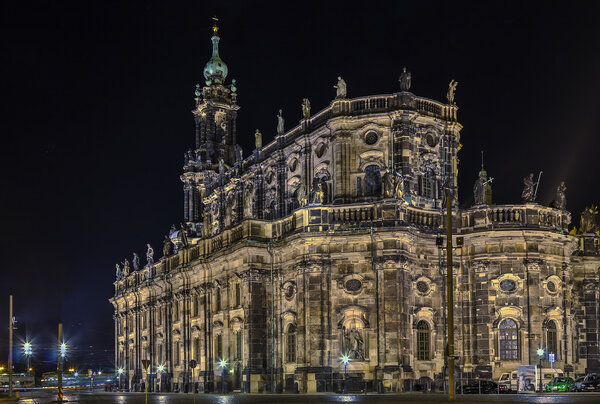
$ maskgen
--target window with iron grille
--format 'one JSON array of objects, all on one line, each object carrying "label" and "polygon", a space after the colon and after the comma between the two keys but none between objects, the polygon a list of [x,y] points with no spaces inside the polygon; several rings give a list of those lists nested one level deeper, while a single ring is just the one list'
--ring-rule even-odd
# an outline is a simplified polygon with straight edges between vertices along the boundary
[{"label": "window with iron grille", "polygon": [[518,330],[517,323],[511,319],[504,319],[499,325],[499,351],[501,360],[518,360]]},{"label": "window with iron grille", "polygon": [[558,350],[557,329],[555,321],[549,321],[547,328],[547,349],[548,353],[553,353],[557,359],[558,356]]},{"label": "window with iron grille", "polygon": [[286,359],[288,363],[292,363],[296,361],[296,327],[292,324],[288,327],[287,338],[286,355]]},{"label": "window with iron grille", "polygon": [[431,334],[429,325],[426,321],[422,320],[417,323],[417,360],[430,360],[430,348]]}]

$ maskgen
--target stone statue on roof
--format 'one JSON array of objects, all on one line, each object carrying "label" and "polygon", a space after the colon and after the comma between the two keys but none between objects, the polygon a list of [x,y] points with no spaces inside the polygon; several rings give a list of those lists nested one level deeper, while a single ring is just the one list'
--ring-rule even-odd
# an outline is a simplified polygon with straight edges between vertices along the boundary
[{"label": "stone statue on roof", "polygon": [[455,105],[455,93],[458,82],[454,80],[453,80],[449,83],[449,87],[447,93],[447,99],[449,104],[451,105]]},{"label": "stone statue on roof", "polygon": [[305,183],[301,181],[297,188],[296,192],[297,196],[297,200],[300,207],[307,205],[308,201],[308,200]]},{"label": "stone statue on roof", "polygon": [[567,187],[566,186],[565,181],[562,181],[559,186],[558,186],[556,191],[555,202],[554,204],[557,209],[565,210],[566,208],[566,191]]},{"label": "stone statue on roof", "polygon": [[154,264],[154,251],[150,244],[148,242],[147,247],[147,254],[146,252],[147,265],[150,266]]},{"label": "stone statue on roof", "polygon": [[128,276],[130,272],[130,264],[128,260],[126,259],[125,258],[123,265],[123,274],[124,276]]},{"label": "stone statue on roof", "polygon": [[530,173],[528,176],[523,179],[524,187],[522,193],[522,197],[525,203],[526,202],[531,202],[535,201],[535,187],[536,183],[533,178],[534,174]]},{"label": "stone statue on roof", "polygon": [[310,116],[310,111],[311,107],[310,102],[308,99],[309,98],[304,98],[302,104],[302,109],[303,117],[305,118],[309,118]]},{"label": "stone statue on roof", "polygon": [[121,269],[118,263],[116,265],[116,280],[120,280],[123,276]]},{"label": "stone statue on roof", "polygon": [[333,87],[336,88],[336,98],[346,98],[347,94],[347,86],[345,81],[339,76],[338,76],[337,80],[338,80],[336,85]]},{"label": "stone statue on roof", "polygon": [[284,119],[282,114],[282,110],[280,108],[279,113],[277,116],[278,120],[277,129],[277,133],[278,135],[282,135],[284,132]]},{"label": "stone statue on roof", "polygon": [[261,132],[257,129],[256,128],[255,137],[255,147],[256,149],[260,149],[262,146],[262,136]]},{"label": "stone statue on roof", "polygon": [[139,264],[139,258],[138,254],[134,252],[133,255],[133,259],[132,264],[134,271],[140,270],[139,269],[140,265]]},{"label": "stone statue on roof", "polygon": [[402,91],[409,91],[411,86],[411,73],[407,71],[406,67],[404,67],[399,79],[401,92]]}]

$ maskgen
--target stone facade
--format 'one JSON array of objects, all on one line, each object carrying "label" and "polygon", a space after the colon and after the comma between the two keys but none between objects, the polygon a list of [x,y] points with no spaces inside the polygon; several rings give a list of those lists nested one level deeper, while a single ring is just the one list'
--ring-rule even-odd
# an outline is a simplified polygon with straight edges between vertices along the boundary
[{"label": "stone facade", "polygon": [[[207,86],[195,92],[195,149],[185,153],[183,176],[185,225],[171,230],[162,259],[118,276],[111,301],[115,309],[115,363],[125,371],[121,383],[139,390],[150,372],[151,389],[188,391],[193,384],[201,391],[219,390],[224,379],[228,390],[255,392],[278,390],[308,392],[340,390],[344,377],[350,389],[406,390],[418,382],[442,380],[445,369],[445,253],[435,240],[444,233],[443,189],[456,195],[461,124],[457,121],[457,107],[411,94],[410,79],[401,81],[403,91],[387,95],[354,98],[336,97],[326,109],[306,118],[289,130],[278,130],[274,141],[264,146],[257,134],[257,148],[245,159],[236,140],[236,84],[225,86],[227,68],[218,56],[218,34],[215,26],[212,57],[204,71]],[[522,205],[480,205],[460,210],[456,201],[453,211],[454,237],[463,237],[464,244],[454,250],[454,323],[456,370],[461,377],[498,377],[522,364],[538,364],[537,348],[556,353],[556,366],[573,375],[600,370],[598,293],[600,260],[597,234],[576,235],[568,233],[571,216],[567,211],[530,203]],[[344,354],[351,359],[345,370],[340,358]]]}]

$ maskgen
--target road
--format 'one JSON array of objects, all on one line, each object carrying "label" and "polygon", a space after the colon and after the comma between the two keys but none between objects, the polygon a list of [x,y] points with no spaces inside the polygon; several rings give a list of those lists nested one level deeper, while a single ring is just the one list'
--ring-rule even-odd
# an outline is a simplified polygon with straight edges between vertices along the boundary
[{"label": "road", "polygon": [[[195,404],[260,404],[293,403],[297,404],[310,403],[376,403],[389,404],[393,403],[420,404],[431,402],[447,402],[447,396],[440,394],[391,394],[379,395],[375,394],[361,395],[305,394],[288,395],[230,394],[225,395],[209,394],[200,394],[195,397]],[[472,404],[496,402],[501,403],[541,403],[545,404],[562,403],[600,403],[600,393],[549,393],[545,394],[468,395],[457,395],[455,402]],[[65,398],[71,402],[102,404],[145,404],[145,395],[141,393],[118,393],[65,391]],[[171,403],[194,404],[193,396],[189,394],[170,394],[150,393],[148,397],[148,404],[166,404]],[[21,392],[18,402],[24,404],[50,404],[56,397],[47,391],[35,391],[33,392]],[[0,403],[8,403],[5,395],[0,398]]]}]

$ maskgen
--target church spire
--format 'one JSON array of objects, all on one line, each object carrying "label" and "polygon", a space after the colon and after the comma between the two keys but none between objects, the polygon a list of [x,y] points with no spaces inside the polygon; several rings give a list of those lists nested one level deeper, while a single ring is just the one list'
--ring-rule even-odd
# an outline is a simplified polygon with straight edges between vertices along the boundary
[{"label": "church spire", "polygon": [[213,16],[214,23],[212,28],[213,34],[211,39],[213,47],[212,48],[212,54],[211,58],[204,67],[203,75],[204,74],[206,85],[210,86],[214,84],[223,84],[227,76],[228,72],[227,66],[219,56],[219,42],[220,38],[218,35],[219,28],[217,24],[218,18]]}]

